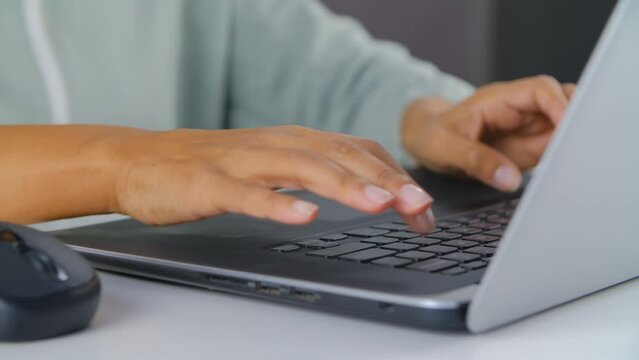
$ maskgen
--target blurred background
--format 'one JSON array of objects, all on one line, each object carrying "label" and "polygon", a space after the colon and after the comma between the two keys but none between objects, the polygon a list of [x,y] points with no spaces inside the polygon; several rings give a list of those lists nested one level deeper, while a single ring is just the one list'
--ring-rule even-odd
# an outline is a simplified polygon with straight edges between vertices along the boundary
[{"label": "blurred background", "polygon": [[400,42],[409,48],[413,55],[434,62],[442,69],[478,85],[497,80],[505,80],[543,73],[553,75],[563,82],[576,82],[616,1],[612,0],[322,0],[332,11],[358,18],[375,37]]}]

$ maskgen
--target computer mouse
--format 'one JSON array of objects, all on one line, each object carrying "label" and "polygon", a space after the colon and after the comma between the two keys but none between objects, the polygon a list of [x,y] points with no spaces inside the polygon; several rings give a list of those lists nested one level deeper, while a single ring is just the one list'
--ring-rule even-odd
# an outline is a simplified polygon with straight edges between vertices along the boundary
[{"label": "computer mouse", "polygon": [[96,312],[99,303],[100,285],[96,272],[84,258],[52,236],[28,227],[8,223],[0,222],[0,341],[23,341],[43,339],[73,332],[87,327]]}]

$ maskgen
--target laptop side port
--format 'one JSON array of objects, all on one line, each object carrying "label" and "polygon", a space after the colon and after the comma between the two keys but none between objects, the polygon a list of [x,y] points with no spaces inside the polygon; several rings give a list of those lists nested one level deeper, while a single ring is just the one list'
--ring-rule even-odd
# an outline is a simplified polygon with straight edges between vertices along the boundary
[{"label": "laptop side port", "polygon": [[285,289],[276,284],[272,284],[263,282],[259,282],[256,286],[256,291],[265,294],[273,296],[279,296]]},{"label": "laptop side port", "polygon": [[320,299],[320,295],[316,293],[312,292],[299,290],[294,288],[290,288],[288,293],[289,297],[290,297],[296,300],[313,303]]},{"label": "laptop side port", "polygon": [[254,289],[256,286],[256,282],[244,279],[227,276],[208,274],[202,274],[202,277],[209,282],[216,284],[234,287],[247,288]]},{"label": "laptop side port", "polygon": [[245,279],[214,274],[206,274],[202,273],[202,278],[213,285],[221,288],[240,291],[241,290],[253,292],[275,297],[280,297],[307,303],[314,303],[322,298],[319,294],[314,292],[267,282],[253,281]]}]

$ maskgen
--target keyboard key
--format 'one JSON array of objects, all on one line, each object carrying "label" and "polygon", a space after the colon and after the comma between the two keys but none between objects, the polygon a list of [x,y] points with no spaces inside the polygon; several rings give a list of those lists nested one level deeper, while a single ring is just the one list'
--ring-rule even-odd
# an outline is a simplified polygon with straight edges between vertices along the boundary
[{"label": "keyboard key", "polygon": [[419,234],[411,232],[408,232],[402,231],[400,232],[393,232],[385,234],[384,236],[389,237],[391,237],[399,239],[407,239],[414,238],[419,236]]},{"label": "keyboard key", "polygon": [[460,223],[448,221],[439,221],[435,224],[439,227],[446,230],[447,229],[448,229],[459,227],[463,225]]},{"label": "keyboard key", "polygon": [[467,236],[462,239],[467,240],[484,243],[499,240],[499,237],[490,235],[480,234],[474,234],[476,235]]},{"label": "keyboard key", "polygon": [[419,237],[418,238],[408,239],[403,242],[407,243],[416,244],[424,246],[439,244],[442,241],[438,239],[429,238]]},{"label": "keyboard key", "polygon": [[377,248],[373,248],[346,254],[338,257],[339,259],[358,262],[365,262],[384,257],[395,254],[395,251],[378,249]]},{"label": "keyboard key", "polygon": [[[474,216],[481,219],[485,219],[491,215],[495,214],[495,212],[493,211],[487,211],[480,213]],[[475,226],[474,224],[473,226]]]},{"label": "keyboard key", "polygon": [[424,260],[429,259],[435,257],[435,254],[421,251],[406,251],[408,252],[401,253],[397,255],[397,257],[406,258],[416,260]]},{"label": "keyboard key", "polygon": [[321,236],[320,239],[328,241],[337,241],[342,240],[347,238],[348,236],[344,234],[339,234],[339,233],[337,234],[332,234]]},{"label": "keyboard key", "polygon": [[398,239],[380,236],[376,236],[376,237],[367,238],[360,240],[363,242],[371,243],[379,245],[382,245],[392,243],[399,241]]},{"label": "keyboard key", "polygon": [[468,270],[462,267],[454,267],[440,272],[441,274],[446,275],[459,275],[467,272]]},{"label": "keyboard key", "polygon": [[475,270],[483,268],[487,266],[488,265],[486,262],[482,261],[472,261],[474,262],[470,262],[461,264],[461,266],[471,270]]},{"label": "keyboard key", "polygon": [[457,248],[448,246],[438,245],[431,245],[433,246],[429,246],[420,248],[420,250],[434,253],[439,254],[446,254],[457,251]]},{"label": "keyboard key", "polygon": [[406,243],[396,242],[397,243],[393,243],[386,245],[382,246],[383,249],[393,250],[400,251],[404,251],[416,249],[420,246],[419,245]]},{"label": "keyboard key", "polygon": [[378,236],[386,234],[390,232],[390,230],[383,229],[365,228],[359,228],[351,230],[343,232],[345,233],[345,234],[353,236],[366,237],[371,237]]},{"label": "keyboard key", "polygon": [[456,240],[450,240],[442,243],[442,245],[457,247],[459,249],[464,249],[472,247],[477,246],[476,242],[459,239],[454,239]]},{"label": "keyboard key", "polygon": [[488,247],[497,248],[499,245],[499,241],[496,241],[489,243],[483,245]]},{"label": "keyboard key", "polygon": [[488,222],[506,225],[509,223],[510,219],[502,216],[500,215],[493,215],[491,216],[490,216],[486,219]]},{"label": "keyboard key", "polygon": [[446,269],[458,265],[455,261],[444,260],[435,258],[415,263],[406,267],[409,269],[423,271],[434,272]]},{"label": "keyboard key", "polygon": [[312,251],[305,255],[322,257],[327,258],[331,258],[353,252],[370,248],[376,246],[368,243],[352,242],[325,249]]},{"label": "keyboard key", "polygon": [[482,232],[482,229],[471,227],[458,227],[460,228],[456,228],[448,230],[449,232],[459,234],[466,235],[470,235],[477,234]]},{"label": "keyboard key", "polygon": [[413,262],[412,260],[395,257],[383,257],[385,258],[378,259],[371,262],[373,264],[392,267],[400,267],[409,264]]},{"label": "keyboard key", "polygon": [[339,245],[338,243],[325,241],[317,239],[309,239],[311,240],[307,240],[301,241],[297,243],[298,245],[310,248],[317,249],[321,249],[335,246]]},{"label": "keyboard key", "polygon": [[495,230],[487,231],[483,232],[484,235],[488,235],[500,237],[503,236],[504,230],[505,229],[497,229]]},{"label": "keyboard key", "polygon": [[462,216],[464,217],[461,217],[453,219],[454,221],[465,224],[471,224],[476,223],[481,221],[481,219],[477,217],[466,216]]},{"label": "keyboard key", "polygon": [[383,229],[394,231],[401,231],[409,229],[409,226],[404,224],[388,223],[383,223],[381,224],[371,225],[372,228]]},{"label": "keyboard key", "polygon": [[501,215],[504,217],[509,218],[511,218],[514,213],[514,210],[512,209],[509,209],[505,210],[500,210],[499,213]]},{"label": "keyboard key", "polygon": [[471,225],[474,227],[484,230],[484,231],[497,229],[501,228],[502,225],[500,224],[491,223],[487,222],[480,222],[482,223],[478,223]]},{"label": "keyboard key", "polygon": [[460,238],[463,236],[461,235],[448,232],[438,232],[436,233],[430,233],[426,235],[427,238],[431,238],[443,240],[450,240]]},{"label": "keyboard key", "polygon": [[280,252],[288,252],[298,250],[300,247],[296,245],[289,244],[287,245],[283,245],[271,248],[270,250]]},{"label": "keyboard key", "polygon": [[480,255],[466,253],[457,252],[453,253],[442,256],[442,260],[443,259],[455,261],[462,262],[468,262],[476,260],[480,258]]},{"label": "keyboard key", "polygon": [[485,247],[477,246],[479,247],[475,247],[464,250],[465,252],[470,253],[476,254],[489,257],[494,255],[496,249],[491,247]]}]

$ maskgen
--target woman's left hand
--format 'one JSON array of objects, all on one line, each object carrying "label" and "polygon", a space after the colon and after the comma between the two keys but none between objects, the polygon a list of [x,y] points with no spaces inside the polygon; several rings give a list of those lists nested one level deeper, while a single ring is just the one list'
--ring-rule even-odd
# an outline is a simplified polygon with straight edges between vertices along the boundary
[{"label": "woman's left hand", "polygon": [[442,99],[422,99],[411,104],[405,113],[402,124],[404,146],[421,164],[436,171],[452,174],[466,174],[502,191],[515,191],[521,184],[522,172],[536,166],[565,110],[575,88],[575,84],[561,84],[550,76],[539,76],[509,82],[496,83],[478,89],[475,94],[456,106]]}]

